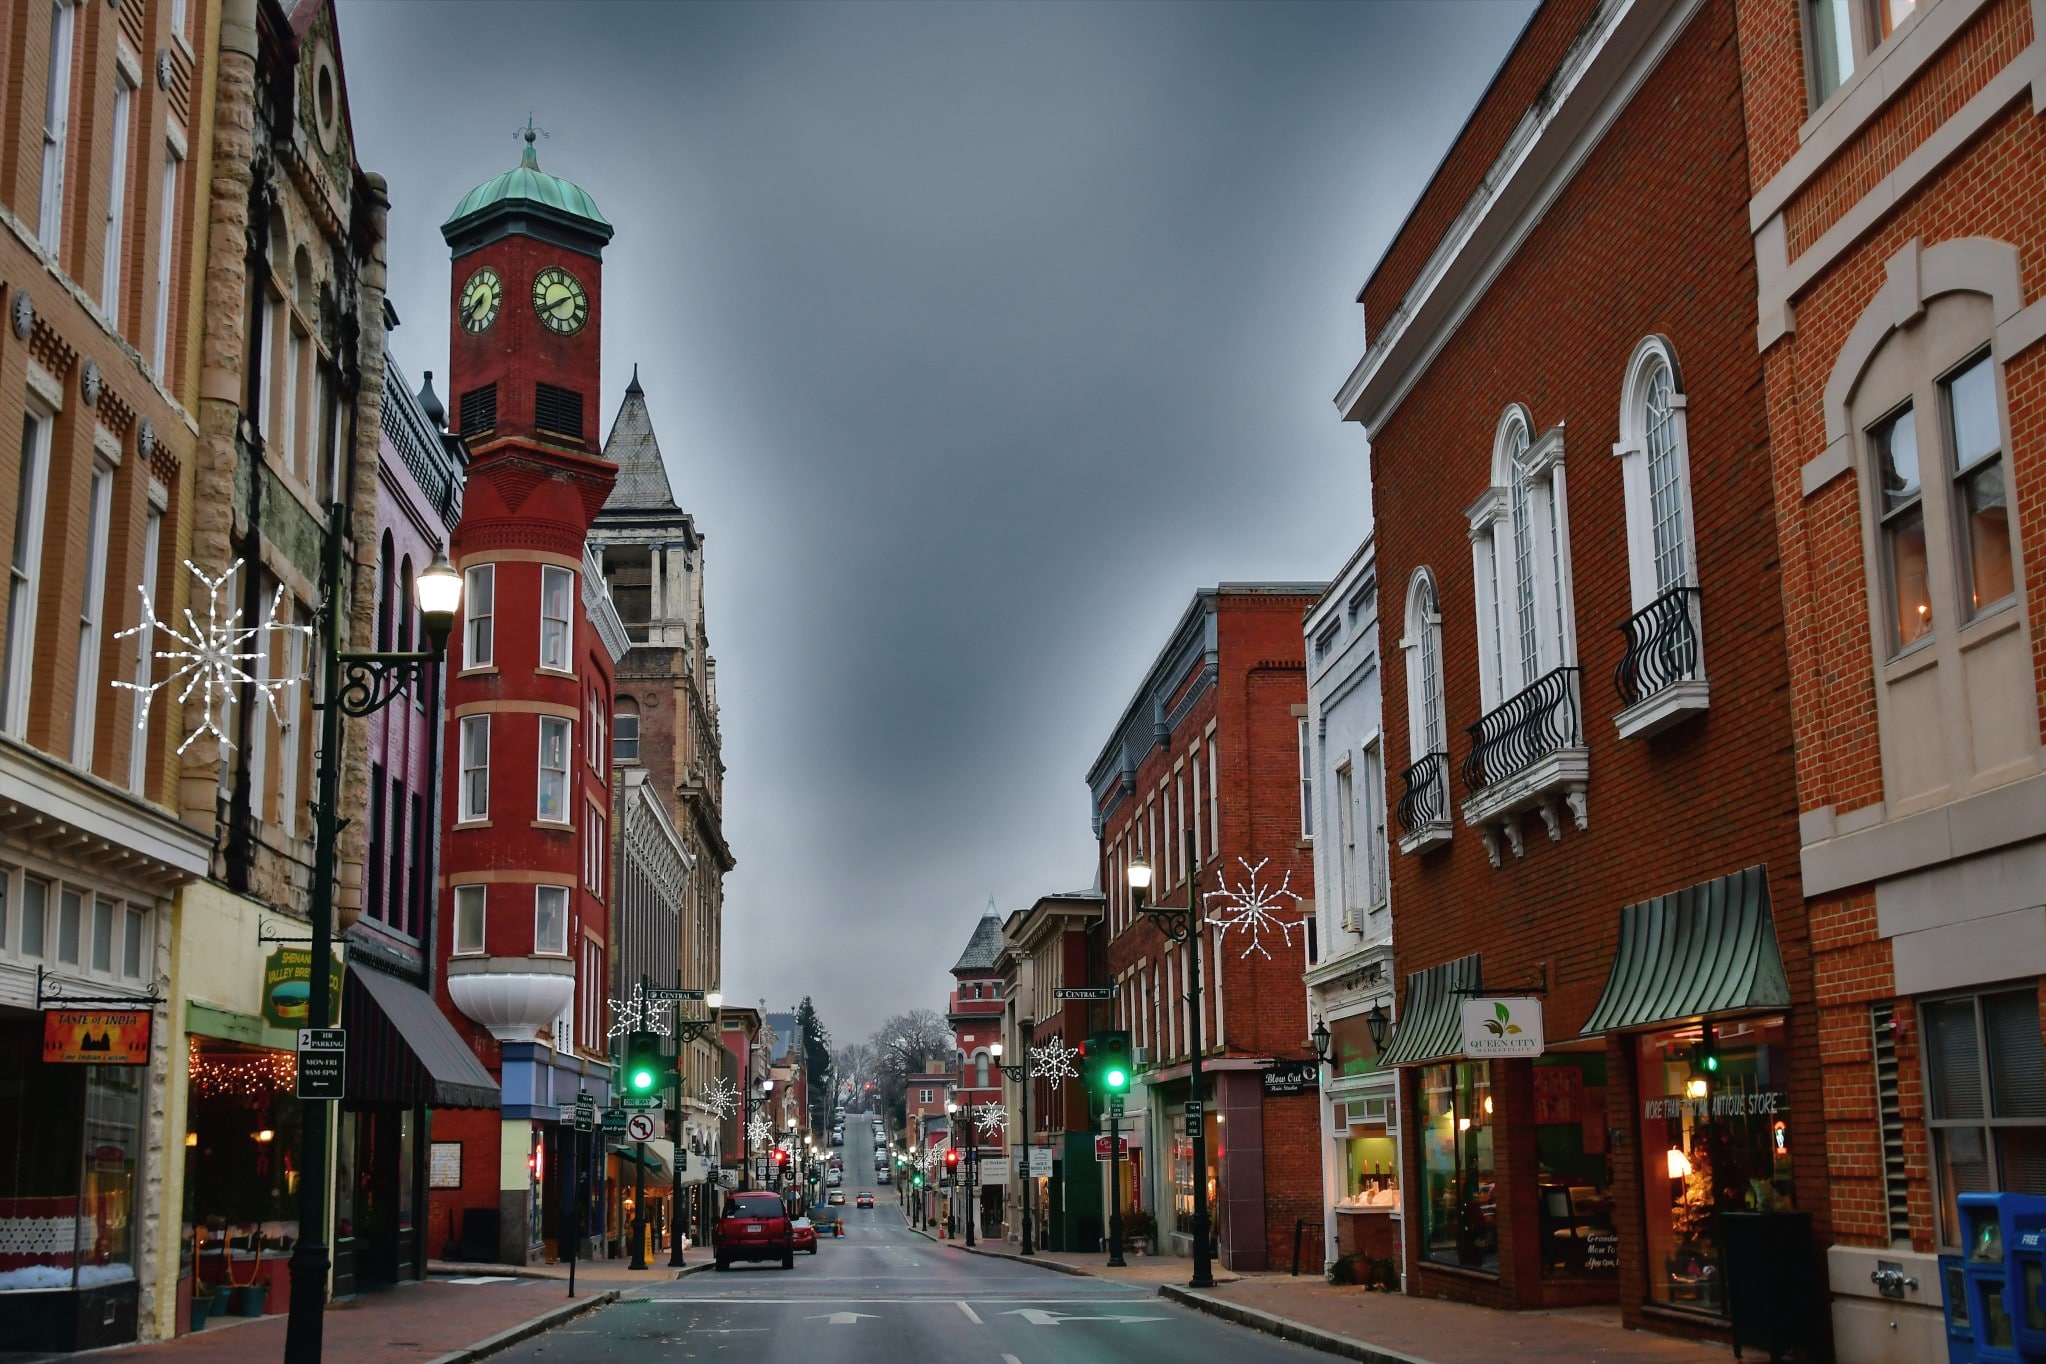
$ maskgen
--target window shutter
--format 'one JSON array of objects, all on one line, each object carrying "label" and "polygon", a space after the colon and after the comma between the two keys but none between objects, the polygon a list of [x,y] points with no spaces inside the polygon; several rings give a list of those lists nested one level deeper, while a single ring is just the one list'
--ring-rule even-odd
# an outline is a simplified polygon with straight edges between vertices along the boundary
[{"label": "window shutter", "polygon": [[465,392],[460,401],[460,435],[467,437],[488,432],[494,429],[496,421],[497,391],[495,383]]},{"label": "window shutter", "polygon": [[1883,1164],[1887,1227],[1891,1244],[1909,1244],[1910,1236],[1904,1130],[1900,1096],[1899,1067],[1895,1039],[1893,1006],[1888,1003],[1871,1004],[1871,1015],[1880,1140]]}]

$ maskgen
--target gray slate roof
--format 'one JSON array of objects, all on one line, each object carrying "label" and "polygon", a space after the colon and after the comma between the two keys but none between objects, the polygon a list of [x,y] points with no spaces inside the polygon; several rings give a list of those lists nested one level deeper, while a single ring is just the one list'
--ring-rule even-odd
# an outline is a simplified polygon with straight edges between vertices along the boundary
[{"label": "gray slate roof", "polygon": [[991,972],[1001,950],[1003,938],[1001,919],[991,911],[981,918],[960,958],[952,969],[954,976],[985,974]]},{"label": "gray slate roof", "polygon": [[614,488],[605,505],[607,510],[673,510],[677,509],[635,366],[634,372],[603,450],[604,457],[617,465],[620,471]]}]

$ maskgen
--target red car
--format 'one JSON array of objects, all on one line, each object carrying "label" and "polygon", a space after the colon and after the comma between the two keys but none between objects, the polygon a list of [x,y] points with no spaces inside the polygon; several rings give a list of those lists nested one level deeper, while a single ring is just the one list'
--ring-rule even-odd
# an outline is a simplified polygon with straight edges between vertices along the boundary
[{"label": "red car", "polygon": [[785,1206],[778,1195],[767,1192],[739,1192],[728,1195],[715,1231],[714,1248],[716,1269],[724,1272],[735,1261],[779,1261],[782,1269],[792,1269],[794,1264],[795,1231]]},{"label": "red car", "polygon": [[796,1218],[792,1224],[794,1251],[817,1255],[818,1235],[815,1225],[807,1218]]}]

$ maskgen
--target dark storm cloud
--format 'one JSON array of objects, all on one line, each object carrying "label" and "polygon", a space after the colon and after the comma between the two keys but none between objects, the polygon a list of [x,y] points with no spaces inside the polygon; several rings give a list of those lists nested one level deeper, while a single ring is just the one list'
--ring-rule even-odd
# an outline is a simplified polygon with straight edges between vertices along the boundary
[{"label": "dark storm cloud", "polygon": [[741,863],[727,885],[725,989],[780,1007],[809,992],[842,1040],[896,1009],[939,1002],[948,968],[991,893],[1004,912],[1094,876],[1083,773],[1191,591],[1214,580],[1327,577],[1365,531],[1364,443],[1329,401],[1362,347],[1356,291],[1523,21],[1527,4],[879,6],[433,5],[343,0],[342,32],[361,161],[391,180],[391,295],[405,321],[393,344],[410,371],[444,368],[448,265],[437,227],[464,190],[516,162],[515,128],[534,112],[543,166],[586,186],[619,230],[605,264],[605,426],[637,362],[678,497],[707,531],[711,646],[719,661],[728,775],[727,830]]}]

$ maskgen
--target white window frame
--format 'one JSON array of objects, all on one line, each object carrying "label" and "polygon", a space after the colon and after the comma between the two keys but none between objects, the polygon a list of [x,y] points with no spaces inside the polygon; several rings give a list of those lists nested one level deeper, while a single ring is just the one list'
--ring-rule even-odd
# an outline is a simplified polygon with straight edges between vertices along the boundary
[{"label": "white window frame", "polygon": [[157,275],[155,306],[155,328],[152,343],[153,368],[160,379],[169,386],[166,374],[170,350],[172,291],[178,223],[178,183],[183,159],[174,143],[166,143],[160,187]]},{"label": "white window frame", "polygon": [[33,679],[37,598],[40,588],[43,534],[55,423],[54,413],[31,401],[25,409],[17,506],[10,564],[9,602],[4,660],[0,660],[0,732],[19,738],[25,734]]},{"label": "white window frame", "polygon": [[1375,915],[1387,907],[1389,896],[1389,839],[1383,735],[1378,732],[1366,737],[1361,747],[1361,784],[1363,865],[1364,872],[1362,901],[1367,913]]},{"label": "white window frame", "polygon": [[1303,840],[1312,840],[1315,834],[1314,811],[1314,762],[1312,736],[1308,717],[1300,715],[1297,719],[1297,750],[1300,792],[1300,835]]},{"label": "white window frame", "polygon": [[[296,809],[300,795],[302,711],[307,699],[303,688],[292,686],[284,689],[284,697],[278,707],[278,731],[279,802],[277,824],[286,837],[297,836]],[[306,673],[306,641],[312,637],[310,619],[295,604],[291,609],[291,618],[302,627],[285,636],[286,661],[281,676],[297,679]]]},{"label": "white window frame", "polygon": [[1446,715],[1443,664],[1443,636],[1439,589],[1428,566],[1417,567],[1409,581],[1405,618],[1406,632],[1400,643],[1406,662],[1408,717],[1408,757],[1410,766],[1435,752],[1447,757],[1449,736]]},{"label": "white window frame", "polygon": [[103,264],[100,297],[101,310],[109,323],[119,330],[127,204],[136,99],[140,83],[129,75],[124,61],[115,62],[115,89],[111,123],[112,141],[103,240]]},{"label": "white window frame", "polygon": [[73,92],[77,7],[73,0],[52,0],[48,75],[45,94],[41,178],[37,237],[53,256],[62,254],[63,204],[66,187],[69,122]]},{"label": "white window frame", "polygon": [[[1698,585],[1694,508],[1688,438],[1688,413],[1681,372],[1672,344],[1662,335],[1649,335],[1639,342],[1624,371],[1619,420],[1620,437],[1612,452],[1621,462],[1627,529],[1627,544],[1633,611],[1640,612],[1673,587]],[[1655,536],[1656,510],[1654,500],[1650,420],[1647,408],[1653,381],[1658,374],[1667,375],[1670,387],[1669,432],[1675,479],[1676,510],[1681,519],[1680,541],[1681,571],[1677,581],[1661,582]]]},{"label": "white window frame", "polygon": [[[541,569],[539,643],[539,667],[555,671],[570,671],[573,663],[573,626],[576,584],[574,571],[555,565],[543,565]],[[551,589],[559,585],[563,615],[549,614]],[[550,633],[559,630],[554,637],[550,648]]]},{"label": "white window frame", "polygon": [[1355,798],[1356,777],[1355,766],[1347,753],[1334,766],[1332,800],[1336,825],[1336,898],[1339,906],[1338,927],[1354,931],[1357,925],[1355,911],[1362,907],[1361,902]]},{"label": "white window frame", "polygon": [[[545,823],[569,825],[573,822],[570,801],[572,786],[570,779],[573,768],[573,721],[559,716],[538,716],[536,760],[536,795],[535,820]],[[557,815],[546,814],[550,781],[558,781],[559,787],[556,797]],[[550,733],[559,735],[559,763],[549,763]]]},{"label": "white window frame", "polygon": [[[458,722],[459,822],[477,822],[489,819],[490,747],[492,717],[488,714],[462,716]],[[480,749],[481,762],[473,761]]]},{"label": "white window frame", "polygon": [[[1843,0],[1799,0],[1798,26],[1803,35],[1803,51],[1809,108],[1815,111],[1852,83],[1856,73],[1867,67],[1874,52],[1902,27],[1915,9],[1922,8],[1929,0]],[[1817,11],[1829,10],[1846,29],[1835,34],[1834,55],[1839,65],[1838,79],[1830,85],[1823,84],[1819,68]],[[1895,12],[1901,4],[1903,14]]]},{"label": "white window frame", "polygon": [[[1483,706],[1487,714],[1555,669],[1577,665],[1562,427],[1538,433],[1527,408],[1517,403],[1507,406],[1495,427],[1491,485],[1466,512],[1472,543]],[[1529,660],[1522,642],[1532,635],[1533,656]]]},{"label": "white window frame", "polygon": [[487,956],[487,885],[474,885],[459,885],[453,888],[453,902],[451,952],[455,956]]},{"label": "white window frame", "polygon": [[464,591],[463,666],[465,670],[494,667],[494,562],[467,567],[464,571]]},{"label": "white window frame", "polygon": [[149,969],[152,963],[151,940],[149,932],[150,921],[147,910],[132,903],[121,906],[121,925],[122,931],[121,962],[117,972],[121,979],[131,981],[147,979],[153,974]]},{"label": "white window frame", "polygon": [[[161,547],[163,511],[152,500],[145,513],[142,560],[140,570],[142,596],[152,602],[156,599],[157,563]],[[141,697],[146,694],[152,678],[154,646],[152,622],[146,613],[136,626],[136,654],[133,669],[134,703],[139,722],[141,716]],[[146,783],[150,745],[147,723],[136,723],[131,739],[127,785],[131,792],[142,795]]]},{"label": "white window frame", "polygon": [[[614,745],[613,760],[618,763],[638,764],[639,760],[640,730],[640,716],[637,712],[629,713],[620,712],[612,718],[612,741]],[[617,753],[616,746],[631,745],[631,754]],[[626,723],[630,721],[630,737],[626,733]]]},{"label": "white window frame", "polygon": [[[535,889],[534,910],[534,955],[539,956],[564,957],[568,955],[570,932],[570,888],[557,885],[537,885]],[[559,913],[558,946],[550,942],[543,942],[541,934],[544,919],[551,911]]]},{"label": "white window frame", "polygon": [[114,468],[102,459],[94,459],[88,489],[86,559],[81,592],[71,744],[71,764],[90,772],[94,755],[103,620],[105,612],[106,580]]}]

